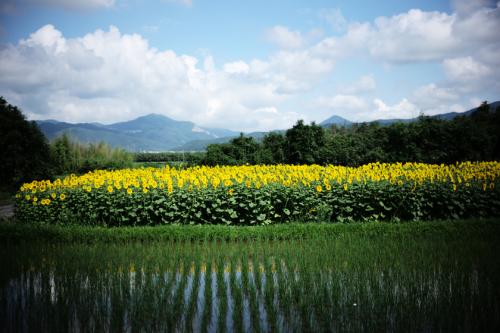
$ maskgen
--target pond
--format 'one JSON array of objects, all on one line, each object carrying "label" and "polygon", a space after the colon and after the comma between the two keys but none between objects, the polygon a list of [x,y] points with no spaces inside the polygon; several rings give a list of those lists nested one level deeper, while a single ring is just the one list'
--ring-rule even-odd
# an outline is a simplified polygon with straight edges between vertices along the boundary
[{"label": "pond", "polygon": [[198,332],[235,331],[254,332],[335,331],[497,331],[500,327],[500,262],[497,258],[500,248],[499,243],[480,239],[448,239],[417,237],[344,235],[333,239],[315,239],[304,241],[180,242],[111,244],[50,244],[43,242],[5,244],[1,246],[0,303],[0,327],[2,332],[105,331],[109,332],[194,331]]}]

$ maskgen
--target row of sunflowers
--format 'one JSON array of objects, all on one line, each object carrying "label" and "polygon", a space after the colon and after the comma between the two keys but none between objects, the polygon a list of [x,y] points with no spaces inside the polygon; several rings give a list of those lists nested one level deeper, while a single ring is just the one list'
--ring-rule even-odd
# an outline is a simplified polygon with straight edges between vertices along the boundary
[{"label": "row of sunflowers", "polygon": [[465,162],[451,165],[434,165],[418,163],[374,163],[356,167],[306,165],[280,165],[196,167],[184,169],[177,169],[168,167],[131,169],[109,171],[99,170],[82,175],[70,175],[61,179],[36,181],[22,185],[17,195],[17,217],[23,221],[41,221],[47,223],[74,223],[96,225],[134,225],[180,223],[201,224],[265,224],[297,221],[396,220],[406,220],[497,216],[500,212],[500,192],[496,184],[500,177],[500,162]]}]

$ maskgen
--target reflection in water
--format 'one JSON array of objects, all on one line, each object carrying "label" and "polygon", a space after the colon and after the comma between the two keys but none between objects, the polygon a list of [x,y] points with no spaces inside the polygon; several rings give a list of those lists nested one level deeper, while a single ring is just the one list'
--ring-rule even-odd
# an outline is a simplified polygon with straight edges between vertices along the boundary
[{"label": "reflection in water", "polygon": [[[484,244],[462,251],[463,243],[451,248],[438,248],[430,243],[418,250],[405,242],[409,250],[393,251],[393,244],[370,244],[371,248],[359,250],[347,244],[340,255],[335,245],[309,244],[238,244],[185,245],[125,246],[95,248],[83,245],[65,246],[13,246],[2,253],[2,267],[9,268],[1,273],[0,296],[0,327],[2,332],[105,331],[109,332],[196,331],[216,332],[220,330],[253,332],[300,331],[414,331],[494,330],[499,327],[499,268],[489,247]],[[437,249],[447,252],[438,255]],[[7,252],[16,256],[4,256]]]}]

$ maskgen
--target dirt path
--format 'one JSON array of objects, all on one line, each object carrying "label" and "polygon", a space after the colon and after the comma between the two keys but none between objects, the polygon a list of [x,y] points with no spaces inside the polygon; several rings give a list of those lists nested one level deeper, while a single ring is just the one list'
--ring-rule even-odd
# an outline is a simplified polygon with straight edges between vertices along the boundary
[{"label": "dirt path", "polygon": [[0,204],[0,218],[9,218],[13,216],[14,214],[14,204],[2,204],[4,203]]}]

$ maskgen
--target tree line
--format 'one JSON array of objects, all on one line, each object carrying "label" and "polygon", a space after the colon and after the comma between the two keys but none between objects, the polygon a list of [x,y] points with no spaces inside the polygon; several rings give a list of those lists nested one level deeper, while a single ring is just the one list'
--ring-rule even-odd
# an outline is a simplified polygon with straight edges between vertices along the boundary
[{"label": "tree line", "polygon": [[332,164],[348,166],[355,166],[372,162],[399,162],[454,163],[458,161],[480,161],[500,159],[500,106],[493,111],[487,103],[483,102],[477,110],[468,116],[458,116],[450,120],[426,116],[420,116],[416,121],[408,123],[399,122],[388,125],[382,125],[378,123],[363,123],[350,126],[332,126],[325,129],[313,122],[309,126],[300,120],[290,129],[283,133],[275,132],[269,133],[260,141],[242,134],[228,143],[209,145],[202,163],[209,165],[272,164],[286,163],[295,164]]}]

